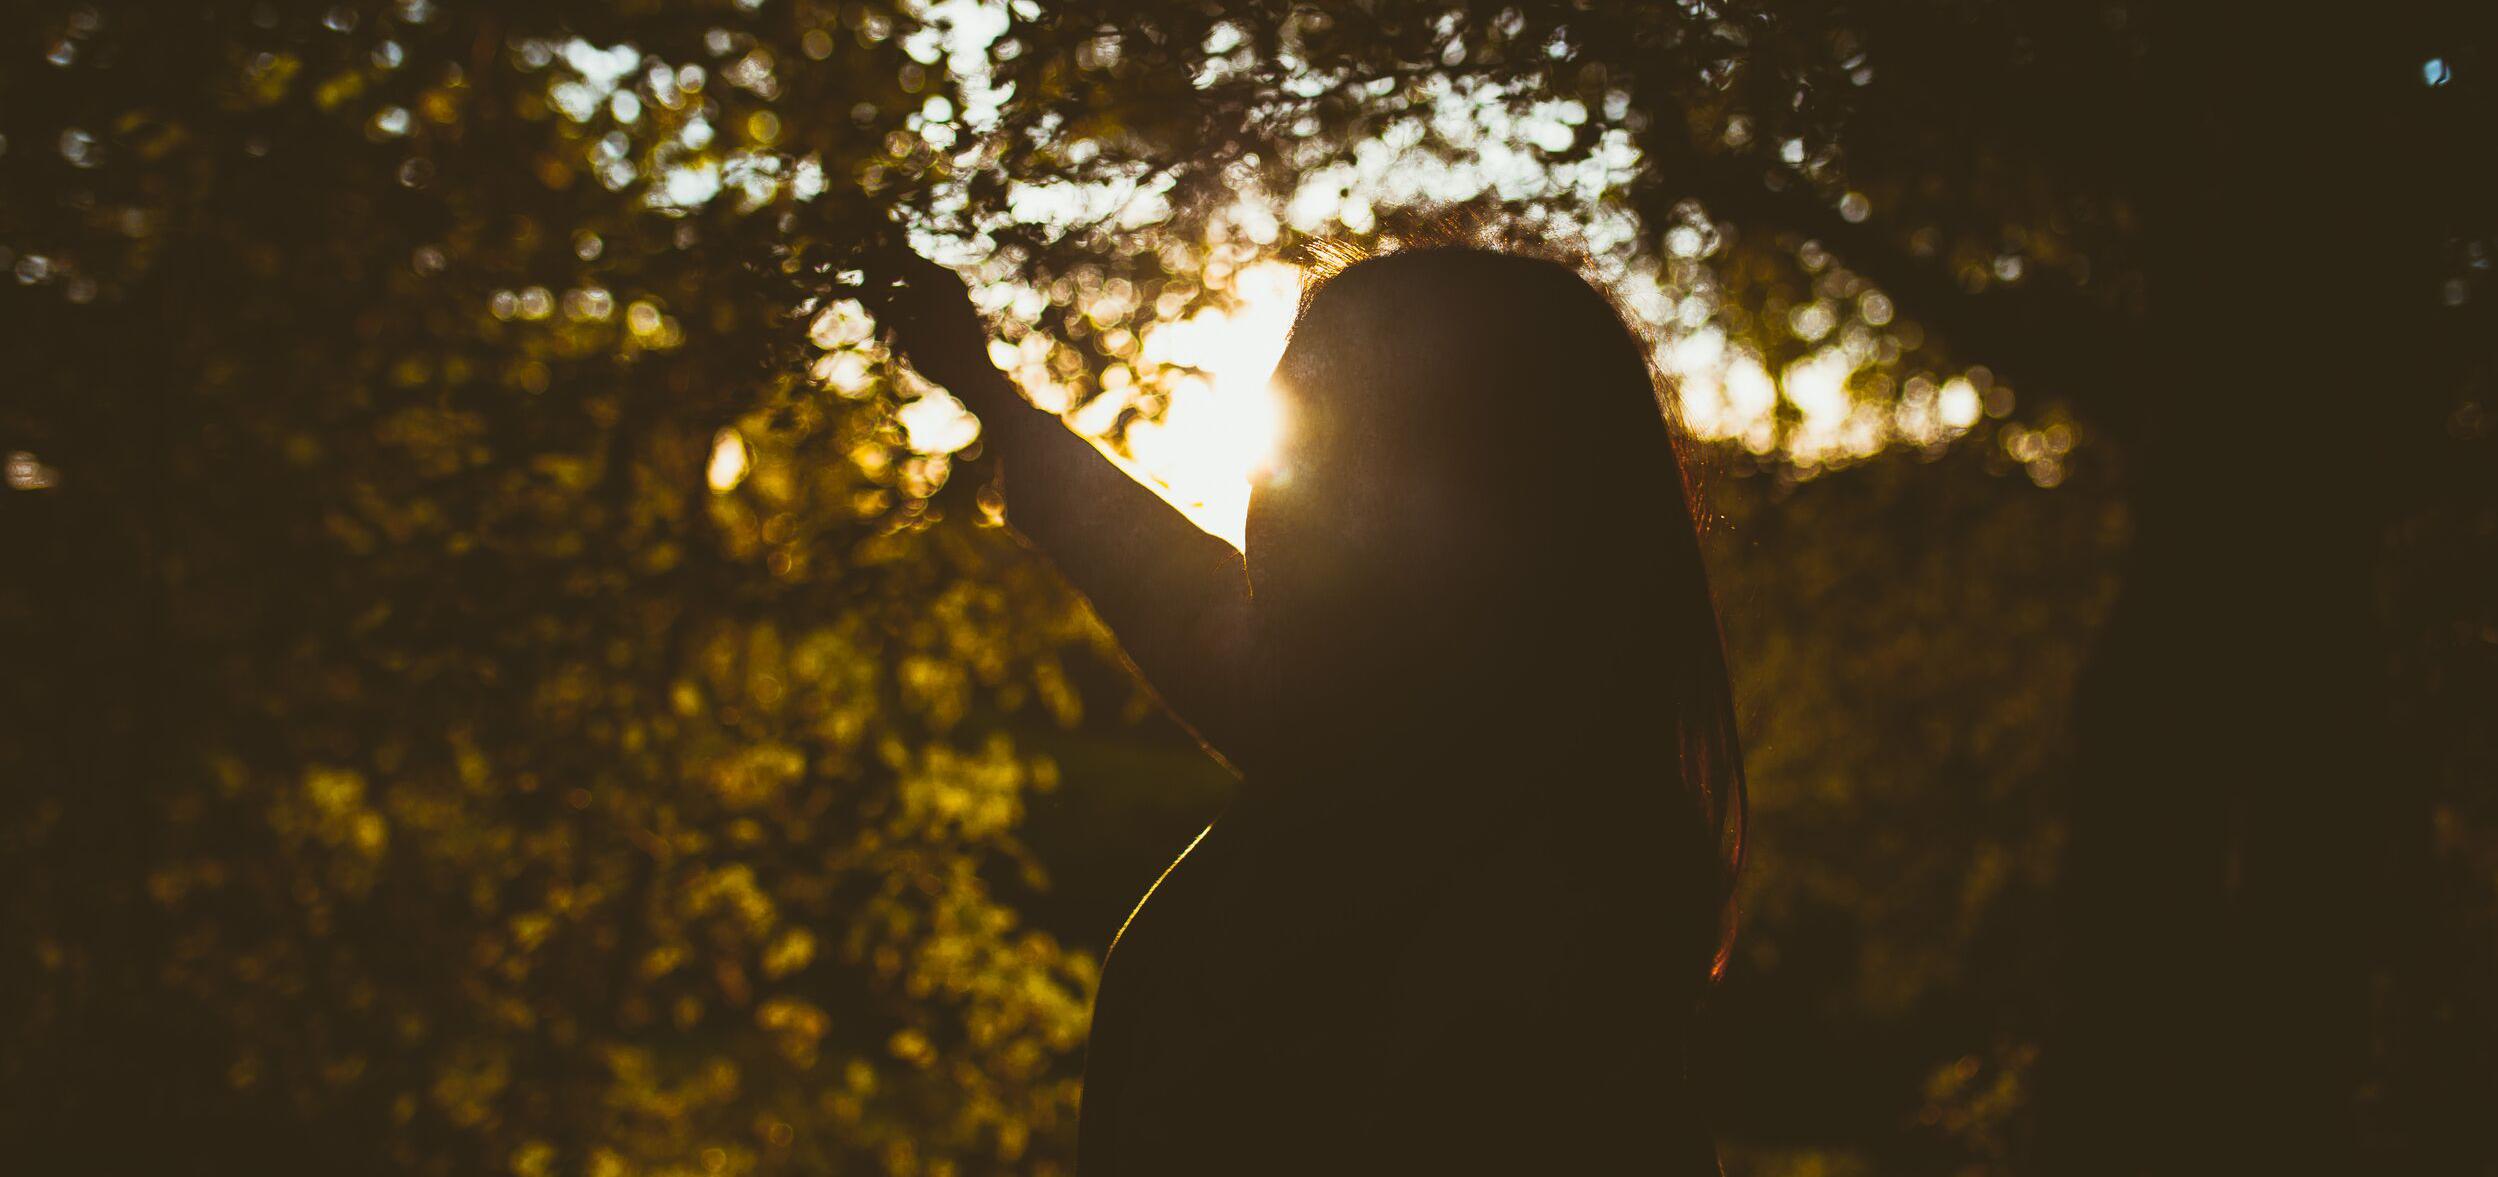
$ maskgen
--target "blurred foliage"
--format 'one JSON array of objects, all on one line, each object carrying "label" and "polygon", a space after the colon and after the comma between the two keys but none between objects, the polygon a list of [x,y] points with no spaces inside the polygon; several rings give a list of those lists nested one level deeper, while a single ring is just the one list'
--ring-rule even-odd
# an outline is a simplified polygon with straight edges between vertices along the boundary
[{"label": "blurred foliage", "polygon": [[1740,690],[1755,808],[1741,934],[1730,975],[1712,996],[1698,1072],[1715,1076],[1730,1173],[2003,1171],[2022,1144],[2025,1083],[2052,997],[2053,883],[2064,830],[2059,794],[2071,781],[2073,691],[2113,592],[2128,525],[2109,464],[2093,460],[2054,490],[2010,476],[2011,461],[1964,446],[1934,457],[1899,452],[1788,488],[1763,477],[1720,483],[1710,559]]},{"label": "blurred foliage", "polygon": [[[653,175],[719,167],[684,131],[707,122],[713,144],[781,144],[852,178],[938,84],[863,10],[775,16],[798,61],[801,23],[840,31],[822,67],[775,78],[753,33],[712,32],[712,18],[767,26],[739,10],[240,4],[11,12],[5,241],[22,276],[7,292],[14,361],[5,432],[60,472],[57,487],[10,496],[11,544],[45,573],[11,594],[7,827],[6,1138],[113,1170],[125,1149],[176,1167],[439,1172],[1046,1171],[1066,1158],[1094,959],[1026,926],[992,891],[1040,870],[1015,833],[1028,796],[1057,787],[1056,767],[1007,732],[1019,712],[1072,724],[1082,710],[1061,660],[1096,656],[1104,638],[1053,579],[975,509],[931,506],[948,460],[906,445],[896,375],[856,321],[793,315],[801,296],[772,264],[791,185],[674,205]],[[845,182],[819,215],[862,219],[910,197]],[[639,53],[546,38],[566,29],[636,38]],[[567,107],[599,75],[612,86],[585,119]],[[840,112],[772,130],[774,108]],[[155,1144],[111,1133],[144,1118]]]},{"label": "blurred foliage", "polygon": [[[1719,341],[1685,384],[1694,405],[1735,404],[1749,370],[1768,399],[1713,431],[1719,572],[1754,751],[1758,849],[1738,970],[1711,1015],[1731,1168],[1768,1173],[1999,1169],[2016,1155],[2038,1032],[2072,693],[2130,525],[2128,469],[2154,399],[2121,365],[2146,313],[2140,131],[2160,125],[2149,18],[2126,5],[973,3],[217,0],[193,5],[32,2],[0,18],[0,255],[10,555],[0,750],[0,1125],[31,1152],[167,1168],[458,1172],[1047,1171],[1066,1162],[1092,960],[1088,953],[1220,789],[1199,771],[1173,803],[1137,797],[1187,758],[1103,720],[1135,702],[1082,609],[994,525],[969,440],[910,424],[935,396],[882,352],[844,290],[870,278],[854,248],[903,224],[931,254],[975,270],[1020,378],[1112,431],[1166,403],[1143,338],[1224,298],[1233,272],[1313,236],[1377,238],[1400,206],[1476,202],[1527,236],[1583,245],[1660,345]],[[2405,967],[2443,980],[2377,1016],[2456,1057],[2413,1074],[2458,1075],[2492,1030],[2497,493],[2487,366],[2430,389],[2422,492],[2393,509],[2382,592],[2404,740],[2432,794],[2419,883],[2443,905]],[[2492,203],[2460,150],[2418,184],[2448,199],[2437,292],[2458,323],[2486,323]],[[2454,143],[2491,124],[2481,44],[2454,27],[2405,111]],[[2176,447],[2223,465],[2243,448],[2231,425]]]}]

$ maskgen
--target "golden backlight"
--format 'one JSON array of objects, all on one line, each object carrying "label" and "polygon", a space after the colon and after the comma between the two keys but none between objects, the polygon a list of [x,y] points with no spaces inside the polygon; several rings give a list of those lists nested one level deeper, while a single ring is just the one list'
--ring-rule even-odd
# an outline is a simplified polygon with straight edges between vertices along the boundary
[{"label": "golden backlight", "polygon": [[1297,310],[1300,287],[1299,269],[1281,262],[1266,262],[1240,270],[1231,287],[1239,303],[1229,312],[1208,312],[1150,331],[1141,342],[1145,361],[1196,370],[1177,377],[1168,389],[1169,405],[1158,421],[1139,422],[1129,431],[1127,468],[1209,532],[1241,546],[1251,481],[1272,457],[1284,424],[1270,381]]}]

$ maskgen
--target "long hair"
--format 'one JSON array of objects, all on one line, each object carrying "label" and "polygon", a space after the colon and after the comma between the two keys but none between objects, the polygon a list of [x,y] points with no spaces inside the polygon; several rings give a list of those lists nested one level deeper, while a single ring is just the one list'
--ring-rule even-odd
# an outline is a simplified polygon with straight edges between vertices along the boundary
[{"label": "long hair", "polygon": [[1246,553],[1279,726],[1311,757],[1339,758],[1352,740],[1388,730],[1457,757],[1478,755],[1505,731],[1574,770],[1535,803],[1571,807],[1590,830],[1607,831],[1631,811],[1650,816],[1699,869],[1675,879],[1677,941],[1706,977],[1721,973],[1734,935],[1734,884],[1742,862],[1746,806],[1741,750],[1716,604],[1703,565],[1690,447],[1650,353],[1611,300],[1566,260],[1443,242],[1377,255],[1342,245],[1319,250],[1277,378],[1287,433],[1278,461],[1253,494]]}]

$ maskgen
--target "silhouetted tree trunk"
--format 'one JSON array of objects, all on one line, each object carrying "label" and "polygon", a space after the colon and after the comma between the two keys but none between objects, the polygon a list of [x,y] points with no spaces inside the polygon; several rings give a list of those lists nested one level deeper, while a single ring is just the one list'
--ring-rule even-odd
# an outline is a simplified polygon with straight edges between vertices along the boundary
[{"label": "silhouetted tree trunk", "polygon": [[2127,450],[2136,533],[2124,591],[2081,688],[2077,721],[2082,748],[2067,864],[2068,970],[2064,1021],[2048,1056],[2040,1148],[2044,1168],[2067,1173],[2361,1171],[2353,1103],[2368,1045],[2368,979],[2381,946],[2388,849],[2397,828],[2420,820],[2418,781],[2401,779],[2390,747],[2374,580],[2390,497],[2421,406],[2449,388],[2415,339],[2435,311],[2434,250],[2408,197],[2421,182],[2402,119],[2420,84],[2419,62],[2383,23],[2304,20],[2277,9],[2256,29],[2212,11],[2162,11],[2152,75],[2166,123],[2141,129],[2149,323],[2133,369],[2148,394]]}]

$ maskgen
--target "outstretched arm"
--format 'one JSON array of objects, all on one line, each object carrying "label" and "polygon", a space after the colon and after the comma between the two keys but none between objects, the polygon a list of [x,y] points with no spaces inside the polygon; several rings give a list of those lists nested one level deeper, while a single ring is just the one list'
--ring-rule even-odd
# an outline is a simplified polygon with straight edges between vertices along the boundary
[{"label": "outstretched arm", "polygon": [[1180,721],[1221,757],[1239,766],[1249,741],[1242,692],[1249,596],[1244,559],[1231,545],[1199,528],[1155,493],[1138,483],[1055,417],[1032,406],[987,357],[988,334],[959,275],[906,250],[894,250],[884,268],[898,280],[865,296],[902,358],[964,403],[981,421],[986,444],[1004,468],[1008,521],[1014,530],[1052,562],[1111,630],[1134,667]]}]

